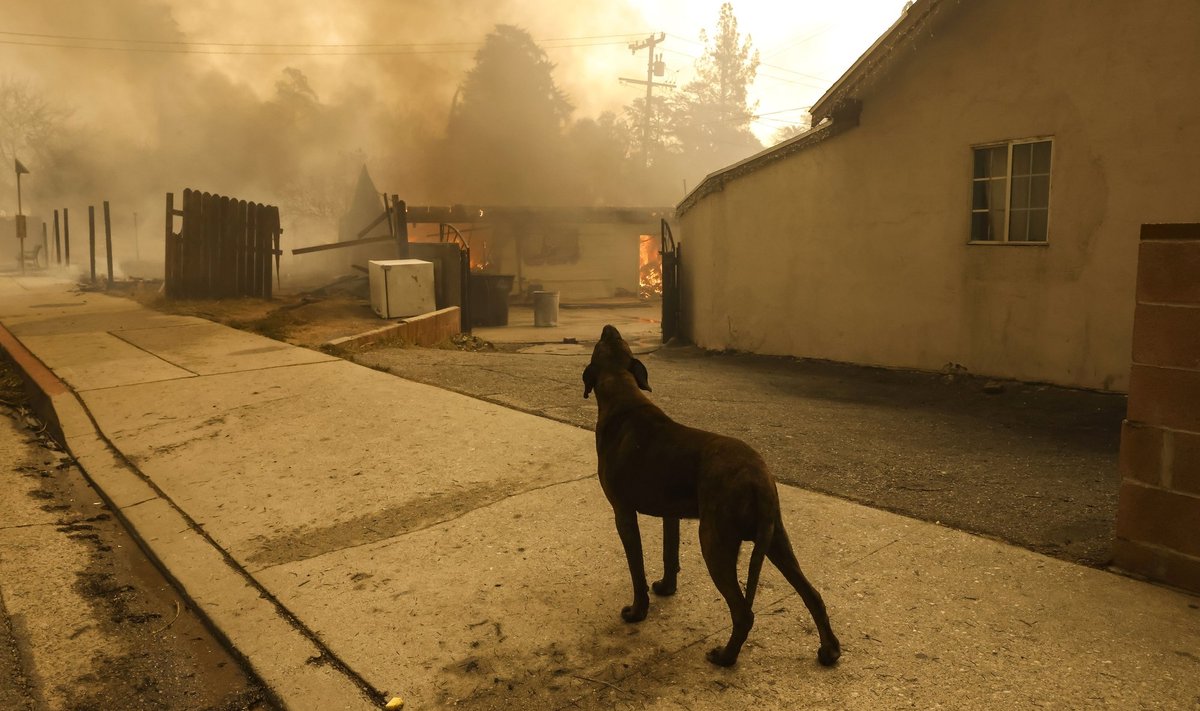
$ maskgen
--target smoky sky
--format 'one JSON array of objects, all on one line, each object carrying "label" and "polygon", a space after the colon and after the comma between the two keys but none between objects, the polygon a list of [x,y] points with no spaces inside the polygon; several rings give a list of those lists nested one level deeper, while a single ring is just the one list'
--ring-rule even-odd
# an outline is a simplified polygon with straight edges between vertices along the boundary
[{"label": "smoky sky", "polygon": [[[6,2],[0,29],[32,35],[0,34],[0,78],[28,84],[62,112],[61,126],[50,153],[21,156],[33,173],[23,179],[28,202],[35,207],[107,199],[142,205],[143,212],[161,211],[162,193],[193,187],[264,201],[297,201],[315,213],[332,210],[330,195],[347,194],[364,162],[382,191],[404,193],[410,201],[454,201],[456,196],[434,194],[424,177],[438,157],[429,150],[444,133],[452,99],[485,35],[499,22],[523,27],[536,39],[583,38],[614,32],[637,33],[644,29],[636,12],[626,4],[588,0],[566,3],[502,0],[495,2],[385,0],[305,6],[289,2],[114,0],[99,2],[48,0],[41,2]],[[587,63],[595,54],[550,51],[555,80],[576,107],[575,120],[598,114],[601,96],[624,96],[629,90]],[[263,47],[263,45],[339,44],[361,46],[337,48]],[[115,44],[80,38],[115,38],[139,41]],[[21,42],[65,47],[26,46]]]}]

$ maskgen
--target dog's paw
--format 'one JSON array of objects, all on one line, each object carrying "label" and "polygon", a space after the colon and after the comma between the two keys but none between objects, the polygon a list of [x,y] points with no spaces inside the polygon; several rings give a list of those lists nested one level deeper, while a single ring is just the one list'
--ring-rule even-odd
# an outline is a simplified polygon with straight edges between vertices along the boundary
[{"label": "dog's paw", "polygon": [[841,652],[839,647],[833,646],[827,647],[823,646],[819,648],[817,656],[819,663],[824,666],[832,666],[838,663]]},{"label": "dog's paw", "polygon": [[643,621],[647,617],[648,606],[625,606],[621,611],[621,616],[624,621],[628,623],[635,623]]},{"label": "dog's paw", "polygon": [[673,581],[669,583],[664,580],[652,582],[651,587],[654,593],[659,596],[669,596],[676,593],[676,583]]},{"label": "dog's paw", "polygon": [[706,655],[706,660],[715,665],[723,667],[732,667],[736,662],[737,657],[730,658],[726,658],[724,647],[717,647],[710,650]]}]

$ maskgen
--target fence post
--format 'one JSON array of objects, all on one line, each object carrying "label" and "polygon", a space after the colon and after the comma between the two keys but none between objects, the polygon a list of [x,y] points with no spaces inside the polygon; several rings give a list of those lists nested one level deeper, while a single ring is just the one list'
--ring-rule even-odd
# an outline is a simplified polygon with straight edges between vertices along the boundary
[{"label": "fence post", "polygon": [[107,286],[110,290],[113,285],[113,263],[112,250],[111,229],[109,201],[105,200],[103,203],[103,211],[105,234],[106,257],[107,273]]},{"label": "fence post", "polygon": [[95,257],[95,213],[94,206],[88,206],[89,235],[89,250],[90,280],[93,285],[96,280]]},{"label": "fence post", "polygon": [[400,259],[409,259],[409,252],[408,226],[406,212],[406,202],[399,200],[398,195],[393,194],[391,202],[395,217],[396,232],[397,246]]},{"label": "fence post", "polygon": [[64,250],[64,254],[65,264],[69,266],[70,262],[69,224],[69,208],[63,208]]},{"label": "fence post", "polygon": [[174,207],[173,193],[166,192],[164,258],[164,290],[168,297],[174,296],[176,287],[175,281],[176,277],[173,271],[175,259],[175,249],[173,229]]},{"label": "fence post", "polygon": [[60,233],[59,210],[55,208],[54,213],[54,224],[55,246],[56,264],[61,265],[62,263],[62,257]]}]

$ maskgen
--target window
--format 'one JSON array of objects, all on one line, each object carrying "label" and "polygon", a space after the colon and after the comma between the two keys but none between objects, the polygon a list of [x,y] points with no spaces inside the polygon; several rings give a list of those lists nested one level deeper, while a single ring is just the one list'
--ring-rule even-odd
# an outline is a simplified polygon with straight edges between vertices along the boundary
[{"label": "window", "polygon": [[1047,242],[1052,143],[1049,139],[1010,142],[973,149],[972,207],[970,241],[977,242],[1043,243]]}]

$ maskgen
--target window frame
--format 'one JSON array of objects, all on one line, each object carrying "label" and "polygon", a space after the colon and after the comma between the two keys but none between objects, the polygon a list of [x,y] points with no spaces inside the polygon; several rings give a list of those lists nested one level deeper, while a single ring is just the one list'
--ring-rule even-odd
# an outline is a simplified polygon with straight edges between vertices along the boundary
[{"label": "window frame", "polygon": [[[1003,239],[977,240],[971,238],[972,222],[977,211],[972,202],[968,214],[967,230],[968,238],[966,244],[973,245],[1049,246],[1052,220],[1050,207],[1052,202],[1054,159],[1054,136],[1039,136],[1026,138],[1002,140],[970,145],[970,195],[974,195],[975,184],[980,180],[973,175],[976,151],[1003,147],[1007,149],[1004,196],[1004,214]],[[1046,228],[1046,240],[1009,240],[1012,211],[1013,154],[1015,145],[1050,143],[1050,165],[1049,172],[1045,174],[1047,179]]]}]

